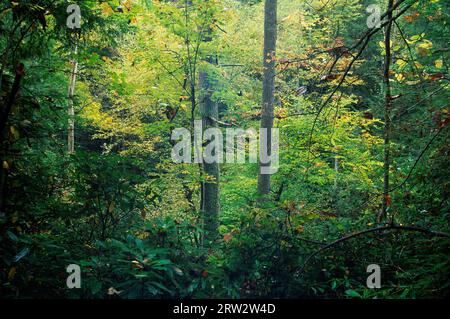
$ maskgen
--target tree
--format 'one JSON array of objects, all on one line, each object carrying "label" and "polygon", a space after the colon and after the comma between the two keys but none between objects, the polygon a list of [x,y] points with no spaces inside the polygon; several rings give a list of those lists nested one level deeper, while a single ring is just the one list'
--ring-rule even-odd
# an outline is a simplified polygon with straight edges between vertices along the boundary
[{"label": "tree", "polygon": [[[204,229],[205,233],[204,237],[207,242],[213,242],[218,236],[218,221],[220,209],[219,187],[220,177],[218,155],[221,150],[217,148],[218,144],[217,136],[210,135],[206,137],[202,143],[208,147],[214,147],[209,157],[204,155],[202,159],[203,176],[205,180],[202,184],[201,209],[204,220]],[[199,73],[199,84],[201,91],[200,101],[199,101],[203,134],[209,129],[218,129],[217,120],[219,115],[218,106],[218,102],[213,100],[214,85],[211,72],[210,67],[217,63],[217,58],[210,53],[204,60],[207,63]],[[200,35],[205,43],[212,41],[212,34],[211,21],[206,21],[206,30]],[[207,15],[212,21],[212,15]]]},{"label": "tree", "polygon": [[[217,158],[218,153],[222,151],[217,148],[219,136],[211,136],[205,138],[204,144],[208,147],[214,147],[211,153],[211,158],[203,157],[203,162],[202,164],[204,180],[202,187],[203,194],[202,195],[201,211],[203,212],[204,220],[205,240],[212,241],[217,238],[218,219],[220,210],[219,186],[220,178],[219,164]],[[213,101],[212,96],[214,88],[213,84],[207,71],[201,70],[199,73],[199,83],[202,93],[200,97],[200,111],[202,118],[202,129],[204,133],[209,129],[217,129],[218,127],[216,120],[218,119],[218,101]],[[207,58],[207,63],[214,64],[215,58],[211,56]]]},{"label": "tree", "polygon": [[[448,46],[450,31],[446,1],[385,0],[382,16],[378,6],[371,6],[382,20],[377,28],[369,26],[364,8],[369,0],[344,0],[324,1],[282,0],[263,2],[259,0],[129,0],[113,1],[81,1],[83,20],[79,35],[77,61],[84,66],[77,72],[72,44],[73,32],[66,27],[67,0],[0,0],[0,295],[6,298],[284,298],[424,298],[449,296],[448,269],[450,190],[448,186],[449,124]],[[280,160],[278,173],[270,177],[262,195],[257,186],[257,159],[237,164],[228,155],[221,165],[222,127],[249,131],[260,124],[270,130],[275,120],[280,133]],[[67,154],[67,107],[74,109],[77,123],[77,153]],[[383,290],[366,288],[366,266],[375,263],[382,269]],[[83,283],[80,289],[65,289],[68,264],[80,265]],[[172,138],[178,130],[183,132],[183,163],[174,159],[175,142]],[[249,143],[243,138],[232,143],[252,150],[255,144],[253,134]],[[192,159],[192,146],[199,146],[204,156]],[[264,18],[275,34],[263,29]],[[262,203],[270,190],[274,200]],[[272,145],[278,136],[274,134],[267,144]],[[264,44],[264,63],[260,62]],[[76,74],[76,99],[73,92]]]},{"label": "tree", "polygon": [[391,51],[391,34],[393,21],[392,20],[392,13],[394,2],[393,0],[389,0],[387,17],[388,21],[386,28],[384,44],[385,50],[384,73],[383,77],[385,89],[385,95],[384,118],[385,123],[384,132],[384,151],[383,190],[382,208],[379,217],[379,222],[386,216],[388,207],[390,203],[389,187],[390,187],[389,179],[390,171],[390,147],[391,125],[391,109],[392,103],[390,77]]},{"label": "tree", "polygon": [[[267,129],[267,140],[263,142],[267,143],[267,154],[271,156],[272,134],[271,129],[273,128],[274,118],[274,108],[275,74],[276,53],[277,31],[277,0],[266,0],[265,3],[264,38],[263,69],[263,90],[262,103],[261,124],[261,128]],[[260,195],[267,195],[270,191],[270,174],[262,174],[260,169],[258,180],[258,191]],[[271,163],[260,163],[260,168],[266,166],[270,166]]]},{"label": "tree", "polygon": [[68,90],[68,117],[69,115],[68,122],[68,153],[72,155],[75,151],[75,125],[74,102],[74,96],[75,92],[76,78],[78,70],[78,62],[76,58],[77,52],[77,45],[75,45],[74,56],[71,62],[72,69],[71,69],[69,85]]}]

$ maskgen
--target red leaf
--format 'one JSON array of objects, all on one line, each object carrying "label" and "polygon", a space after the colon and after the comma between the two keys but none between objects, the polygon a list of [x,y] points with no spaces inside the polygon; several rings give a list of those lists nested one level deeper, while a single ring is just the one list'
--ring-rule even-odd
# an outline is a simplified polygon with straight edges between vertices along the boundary
[{"label": "red leaf", "polygon": [[432,81],[434,81],[444,78],[445,75],[442,73],[434,73],[436,74],[431,74],[429,75],[429,79]]},{"label": "red leaf", "polygon": [[392,200],[390,196],[391,195],[385,195],[386,206],[390,206],[392,202]]},{"label": "red leaf", "polygon": [[231,233],[228,233],[223,236],[223,239],[225,242],[229,242],[232,238],[233,237]]}]

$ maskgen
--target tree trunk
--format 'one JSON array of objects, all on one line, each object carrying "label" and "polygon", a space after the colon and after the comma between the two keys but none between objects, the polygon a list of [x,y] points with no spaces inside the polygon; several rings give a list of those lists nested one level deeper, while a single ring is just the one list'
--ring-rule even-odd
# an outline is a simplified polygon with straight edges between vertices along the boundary
[{"label": "tree trunk", "polygon": [[[3,109],[0,109],[0,155],[6,152],[3,145],[4,139],[5,130],[7,126],[8,120],[10,114],[20,88],[21,81],[25,73],[25,71],[23,63],[19,63],[18,67],[16,69],[14,81],[8,98]],[[5,203],[7,188],[8,169],[4,167],[4,161],[0,156],[0,213],[5,212]]]},{"label": "tree trunk", "polygon": [[[266,139],[268,155],[270,156],[271,152],[272,138],[272,134],[271,130],[273,126],[274,118],[274,111],[275,69],[276,46],[277,34],[277,0],[265,0],[264,41],[263,65],[264,67],[263,82],[262,112],[261,115],[261,128],[267,128],[267,141]],[[265,166],[270,167],[271,163],[263,163],[259,162],[260,170],[258,178],[258,191],[260,195],[267,195],[270,191],[270,174],[261,174],[261,168]]]},{"label": "tree trunk", "polygon": [[389,180],[390,160],[390,138],[391,124],[390,113],[392,101],[391,96],[391,88],[389,79],[389,75],[391,60],[391,40],[392,16],[393,0],[389,0],[388,9],[388,13],[387,17],[389,22],[386,27],[385,40],[384,42],[385,48],[384,79],[385,93],[385,102],[384,119],[385,123],[384,134],[384,176],[383,191],[382,208],[378,220],[380,223],[387,214],[387,208],[390,202],[389,191],[390,184]]},{"label": "tree trunk", "polygon": [[334,160],[334,169],[335,173],[334,182],[334,190],[336,194],[338,190],[338,183],[339,165],[339,159],[337,155],[335,155]]},{"label": "tree trunk", "polygon": [[[205,237],[206,242],[214,241],[218,236],[218,218],[220,209],[219,198],[219,177],[220,175],[218,162],[208,163],[203,158],[203,165],[202,163],[204,177],[209,179],[203,183],[202,192],[202,209],[204,216],[204,223]],[[211,100],[213,89],[212,84],[208,78],[208,73],[202,70],[199,74],[199,84],[201,88],[200,107],[200,112],[202,116],[202,129],[204,133],[209,128],[217,128],[217,123],[212,119],[218,119],[218,103]],[[216,60],[211,57],[206,60],[212,64]],[[202,141],[207,145],[212,142],[210,140]],[[216,148],[215,152],[221,151]]]},{"label": "tree trunk", "polygon": [[[69,84],[68,93],[68,154],[74,154],[75,150],[75,144],[74,140],[75,132],[74,133],[75,125],[74,102],[74,95],[75,91],[76,77],[78,69],[78,63],[75,57],[75,59],[71,61],[72,67]],[[77,45],[75,48],[74,54],[76,57],[77,51]]]}]

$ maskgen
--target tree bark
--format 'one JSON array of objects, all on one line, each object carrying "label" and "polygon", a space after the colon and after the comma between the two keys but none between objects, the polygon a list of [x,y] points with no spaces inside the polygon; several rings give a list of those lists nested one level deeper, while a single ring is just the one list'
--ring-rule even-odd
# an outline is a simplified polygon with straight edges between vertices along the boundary
[{"label": "tree bark", "polygon": [[[203,165],[202,163],[204,177],[209,179],[203,183],[202,192],[202,209],[204,216],[204,223],[205,237],[206,242],[214,241],[218,236],[218,219],[220,210],[219,195],[219,180],[220,174],[218,162],[208,163],[203,158]],[[200,112],[202,116],[202,128],[203,132],[209,128],[218,128],[217,122],[212,119],[218,119],[218,103],[212,100],[213,85],[209,79],[207,72],[201,71],[199,74],[199,82],[202,93],[200,99]],[[215,59],[209,57],[206,61],[213,65]],[[207,145],[212,142],[210,139],[203,142]],[[215,152],[220,151],[215,148]]]},{"label": "tree bark", "polygon": [[[263,74],[263,92],[262,101],[261,128],[267,128],[267,140],[265,141],[267,144],[268,155],[271,155],[272,134],[271,130],[273,126],[274,118],[274,106],[275,74],[276,40],[277,42],[277,0],[265,0],[264,41],[263,65],[264,69]],[[260,170],[258,178],[258,191],[260,195],[267,195],[270,191],[270,174],[261,174],[261,168],[265,166],[270,167],[271,163],[263,163],[259,162]]]},{"label": "tree bark", "polygon": [[[25,73],[25,71],[23,63],[19,63],[18,67],[16,69],[14,81],[8,98],[5,104],[4,108],[0,109],[0,145],[1,149],[0,155],[5,151],[3,143],[4,139],[5,128],[7,127],[8,119],[20,88],[21,81]],[[7,191],[7,187],[8,169],[3,167],[4,163],[2,158],[0,157],[0,213],[5,211],[5,200]]]},{"label": "tree bark", "polygon": [[387,208],[390,204],[389,189],[390,183],[389,179],[390,161],[390,137],[391,125],[390,112],[392,104],[391,93],[390,78],[389,71],[390,73],[391,55],[391,44],[392,16],[392,9],[394,4],[394,0],[389,0],[388,7],[388,15],[387,13],[388,23],[386,28],[384,45],[385,43],[385,52],[384,75],[385,97],[384,119],[385,123],[384,132],[384,176],[383,191],[382,208],[378,220],[380,223],[387,214]]},{"label": "tree bark", "polygon": [[[75,154],[75,125],[74,102],[74,95],[75,91],[76,77],[78,69],[78,63],[75,57],[75,59],[71,61],[72,67],[69,84],[68,93],[68,154]],[[77,45],[74,52],[76,57],[77,51]]]}]

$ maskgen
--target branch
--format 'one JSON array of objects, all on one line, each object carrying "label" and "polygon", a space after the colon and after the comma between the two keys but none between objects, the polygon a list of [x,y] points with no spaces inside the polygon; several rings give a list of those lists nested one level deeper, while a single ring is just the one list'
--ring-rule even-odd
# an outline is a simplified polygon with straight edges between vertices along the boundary
[{"label": "branch", "polygon": [[224,126],[229,127],[234,126],[234,125],[230,123],[226,123],[219,120],[213,117],[209,116],[208,115],[208,119],[209,119],[218,124]]},{"label": "branch", "polygon": [[[410,4],[406,5],[396,16],[383,23],[377,28],[371,31],[368,31],[364,37],[358,41],[358,43],[354,46],[352,48],[359,46],[359,44],[363,42],[362,46],[357,53],[350,62],[340,80],[338,84],[327,98],[322,104],[319,109],[315,117],[310,131],[308,143],[309,150],[308,151],[308,157],[307,161],[309,162],[310,158],[312,141],[316,125],[320,115],[324,109],[333,97],[343,84],[353,65],[362,54],[367,46],[371,37],[375,34],[385,26],[394,21],[404,14],[416,1],[415,1]],[[392,9],[387,11],[386,13],[382,15],[382,18],[391,13],[405,0],[401,0],[394,5]],[[335,61],[336,62],[341,57],[337,57]],[[309,171],[309,167],[308,166],[307,175]],[[333,68],[334,64],[333,65],[331,68]]]},{"label": "branch", "polygon": [[437,132],[428,142],[417,158],[409,172],[406,178],[398,185],[388,190],[390,191],[387,192],[391,192],[404,186],[409,179],[412,175],[413,172],[420,160],[431,145],[438,136],[443,131],[444,127],[441,127]]},{"label": "branch", "polygon": [[[433,137],[429,140],[416,159],[406,178],[398,185],[395,186],[389,190],[389,194],[390,193],[404,186],[409,179],[411,177],[414,170],[417,166],[419,162],[429,148],[443,130],[450,126],[445,126],[441,128],[440,128]],[[352,209],[351,213],[356,212],[367,206],[381,195],[384,193],[382,192],[375,192],[377,193],[373,193],[369,194],[369,198],[366,200],[360,205],[353,210]]]},{"label": "branch", "polygon": [[[345,79],[353,65],[356,61],[362,54],[372,36],[380,30],[390,22],[388,20],[380,25],[380,27],[370,31],[367,31],[365,35],[354,45],[347,51],[349,51],[358,47],[363,43],[363,45],[358,52],[353,58],[350,63],[347,67],[337,86],[333,90],[326,100],[319,108],[319,110],[314,121],[312,131],[314,130],[317,120],[318,116],[320,115],[324,108],[332,98],[337,91],[342,85]],[[393,22],[406,12],[416,1],[404,7],[396,16],[392,18]],[[330,69],[332,70],[337,61],[343,56],[341,55],[336,58],[336,59]],[[395,10],[404,0],[402,0],[394,5],[393,10]],[[285,117],[289,117],[304,114],[294,114],[289,115]],[[390,11],[388,11],[382,15],[381,18],[385,17]]]},{"label": "branch", "polygon": [[326,250],[338,244],[353,238],[357,237],[371,233],[377,232],[381,232],[391,230],[405,231],[414,232],[418,232],[426,234],[431,236],[438,237],[443,237],[450,238],[450,234],[445,232],[435,231],[428,229],[420,227],[413,226],[409,226],[389,225],[390,226],[385,226],[369,229],[352,234],[341,238],[334,241],[319,249],[308,257],[303,264],[300,270],[298,271],[300,274],[303,273],[307,265],[311,259]]}]

